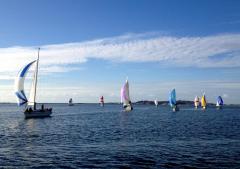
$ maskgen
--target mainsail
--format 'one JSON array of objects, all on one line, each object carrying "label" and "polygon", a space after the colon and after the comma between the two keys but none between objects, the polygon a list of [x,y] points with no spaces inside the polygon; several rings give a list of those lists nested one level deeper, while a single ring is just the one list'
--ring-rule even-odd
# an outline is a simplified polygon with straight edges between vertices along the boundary
[{"label": "mainsail", "polygon": [[126,82],[122,88],[121,89],[121,104],[122,102],[125,106],[126,105],[130,103],[129,88],[129,84],[127,79]]},{"label": "mainsail", "polygon": [[33,80],[32,86],[31,88],[30,95],[28,103],[29,106],[33,106],[34,110],[36,109],[36,95],[37,83],[38,71],[39,55],[40,49],[39,47],[38,54],[38,58],[36,62],[36,66],[34,71]]},{"label": "mainsail", "polygon": [[176,106],[176,93],[175,89],[173,89],[170,94],[169,97],[169,103],[171,107]]},{"label": "mainsail", "polygon": [[29,69],[36,61],[32,61],[34,62],[31,62],[25,66],[20,71],[17,76],[15,80],[15,93],[17,98],[17,102],[19,106],[21,106],[29,102],[28,101],[28,100],[25,94],[24,89],[24,84],[25,78]]}]

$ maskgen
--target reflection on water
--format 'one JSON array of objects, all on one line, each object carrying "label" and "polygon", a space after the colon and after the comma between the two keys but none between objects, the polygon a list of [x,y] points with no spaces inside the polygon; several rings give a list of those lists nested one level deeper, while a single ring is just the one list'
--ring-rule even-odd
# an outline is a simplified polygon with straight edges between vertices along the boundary
[{"label": "reflection on water", "polygon": [[55,104],[50,106],[54,108],[53,117],[40,119],[24,119],[23,113],[15,105],[7,104],[2,104],[0,110],[0,168],[29,168],[27,167],[42,168],[46,167],[53,168],[162,168],[189,168],[193,167],[198,168],[202,167],[209,168],[238,168],[240,164],[240,117],[239,108],[225,107],[225,109],[218,111],[214,108],[210,108],[205,111],[195,110],[190,107],[181,107],[180,111],[173,113],[168,107],[142,106],[137,104],[132,112],[122,112],[120,105],[106,105],[100,108],[98,104],[77,104],[71,107],[61,104]]}]

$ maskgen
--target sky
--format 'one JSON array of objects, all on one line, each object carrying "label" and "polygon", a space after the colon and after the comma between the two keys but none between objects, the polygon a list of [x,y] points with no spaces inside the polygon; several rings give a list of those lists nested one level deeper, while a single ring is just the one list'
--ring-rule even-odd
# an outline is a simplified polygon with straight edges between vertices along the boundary
[{"label": "sky", "polygon": [[[37,95],[37,102],[67,102],[70,97],[75,102],[82,102],[87,103],[98,102],[101,95],[105,97],[105,102],[120,102],[120,89],[128,76],[130,87],[130,96],[132,101],[145,100],[167,100],[170,91],[175,87],[178,100],[193,100],[196,95],[200,96],[205,92],[208,101],[215,103],[217,96],[221,95],[227,104],[240,104],[240,1],[236,0],[191,0],[123,0],[119,1],[113,0],[35,0],[0,0],[0,102],[15,102],[14,87],[14,80],[17,74],[22,67],[37,58],[37,50],[40,46],[39,77]],[[26,80],[25,89],[28,95],[30,86],[32,73],[31,69]]]}]

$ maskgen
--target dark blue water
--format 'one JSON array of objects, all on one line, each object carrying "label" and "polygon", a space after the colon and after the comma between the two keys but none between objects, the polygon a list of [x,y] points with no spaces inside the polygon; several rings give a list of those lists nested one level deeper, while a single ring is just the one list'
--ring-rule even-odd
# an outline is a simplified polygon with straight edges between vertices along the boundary
[{"label": "dark blue water", "polygon": [[70,107],[63,104],[52,104],[54,112],[51,118],[25,120],[22,112],[16,105],[6,104],[0,104],[0,168],[42,168],[46,167],[53,168],[155,168],[240,168],[240,109],[235,107],[226,107],[222,110],[217,111],[215,108],[210,108],[205,111],[195,111],[190,107],[181,107],[180,111],[176,113],[171,112],[168,107],[161,107],[157,108],[150,106],[136,105],[131,113],[121,112],[121,105],[106,105],[103,109],[96,104],[80,104]]}]

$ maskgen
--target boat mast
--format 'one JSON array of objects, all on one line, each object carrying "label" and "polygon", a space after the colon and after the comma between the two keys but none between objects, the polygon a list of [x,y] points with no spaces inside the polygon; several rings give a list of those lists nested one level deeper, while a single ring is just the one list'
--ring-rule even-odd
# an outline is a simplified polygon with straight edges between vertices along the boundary
[{"label": "boat mast", "polygon": [[36,65],[35,76],[34,90],[34,110],[36,110],[36,96],[37,82],[38,72],[38,68],[39,58],[40,48],[38,48],[38,56]]}]

